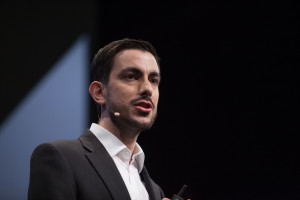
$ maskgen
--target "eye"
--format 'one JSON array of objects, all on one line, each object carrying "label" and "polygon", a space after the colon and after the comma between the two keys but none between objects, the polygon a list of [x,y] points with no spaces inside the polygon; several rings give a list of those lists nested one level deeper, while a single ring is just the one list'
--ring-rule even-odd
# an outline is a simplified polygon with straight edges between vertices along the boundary
[{"label": "eye", "polygon": [[152,78],[149,80],[152,84],[159,85],[159,78],[155,78],[157,77],[153,78]]},{"label": "eye", "polygon": [[127,80],[135,80],[136,78],[135,74],[130,73],[130,74],[123,75],[125,76],[123,77]]}]

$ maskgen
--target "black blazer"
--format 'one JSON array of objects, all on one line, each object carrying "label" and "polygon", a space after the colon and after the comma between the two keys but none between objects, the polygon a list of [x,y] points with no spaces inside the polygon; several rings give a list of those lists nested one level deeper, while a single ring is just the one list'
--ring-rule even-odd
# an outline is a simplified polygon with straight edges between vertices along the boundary
[{"label": "black blazer", "polygon": [[[77,139],[71,140],[59,140],[39,145],[34,151],[31,158],[30,167],[30,182],[28,192],[28,200],[46,200],[44,199],[58,200],[130,200],[130,196],[128,192],[125,184],[114,162],[102,144],[93,133],[88,130]],[[151,200],[160,200],[165,196],[160,188],[150,177],[145,167],[144,167],[141,173],[141,177],[144,182]]]}]

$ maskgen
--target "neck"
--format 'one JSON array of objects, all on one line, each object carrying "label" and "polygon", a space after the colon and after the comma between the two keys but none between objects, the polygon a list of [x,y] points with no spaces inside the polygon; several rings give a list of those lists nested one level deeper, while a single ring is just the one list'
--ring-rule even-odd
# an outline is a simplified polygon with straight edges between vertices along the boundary
[{"label": "neck", "polygon": [[111,120],[108,119],[110,118],[101,118],[101,119],[98,124],[109,131],[113,134],[132,152],[133,152],[136,146],[136,143],[139,133],[138,131],[135,131],[127,127],[128,128],[116,126],[117,125],[113,124]]}]

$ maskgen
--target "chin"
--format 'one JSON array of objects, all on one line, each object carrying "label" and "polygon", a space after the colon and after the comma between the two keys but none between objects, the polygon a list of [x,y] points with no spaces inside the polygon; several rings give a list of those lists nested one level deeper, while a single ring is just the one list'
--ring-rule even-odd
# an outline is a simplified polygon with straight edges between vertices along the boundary
[{"label": "chin", "polygon": [[135,127],[141,131],[147,130],[151,128],[153,125],[156,117],[153,117],[153,115],[150,119],[150,115],[149,117],[138,117],[137,119],[133,119],[131,124],[134,128]]},{"label": "chin", "polygon": [[125,126],[126,126],[131,129],[134,129],[140,132],[143,131],[150,129],[153,125],[156,118],[156,112],[152,112],[148,113],[134,113],[126,115],[122,115],[122,112],[121,115],[117,117],[112,114],[111,117],[111,119],[115,122],[113,123],[122,124]]}]

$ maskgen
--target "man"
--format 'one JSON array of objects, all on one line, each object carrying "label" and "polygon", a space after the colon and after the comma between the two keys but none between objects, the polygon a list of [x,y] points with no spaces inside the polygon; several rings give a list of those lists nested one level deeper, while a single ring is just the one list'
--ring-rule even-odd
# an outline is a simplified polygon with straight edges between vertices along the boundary
[{"label": "man", "polygon": [[99,124],[92,124],[90,128],[77,139],[73,140],[58,140],[40,145],[36,148],[31,157],[30,180],[28,199],[32,200],[53,199],[57,200],[64,199],[70,200],[74,199],[95,200],[127,200],[131,199],[146,200],[161,200],[164,196],[162,190],[150,177],[144,165],[144,153],[136,141],[140,132],[149,129],[153,124],[156,118],[159,95],[160,72],[158,55],[152,45],[146,41],[130,39],[115,41],[107,45],[96,54],[92,63],[90,72],[91,82],[89,91],[96,104],[99,117]]}]

